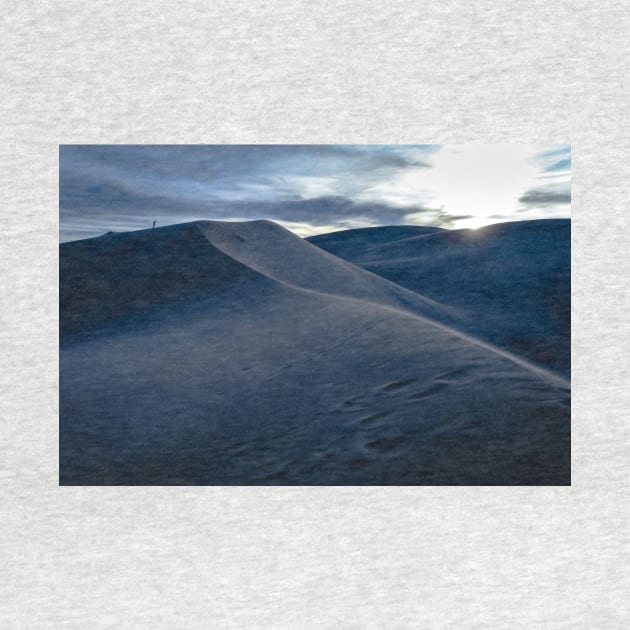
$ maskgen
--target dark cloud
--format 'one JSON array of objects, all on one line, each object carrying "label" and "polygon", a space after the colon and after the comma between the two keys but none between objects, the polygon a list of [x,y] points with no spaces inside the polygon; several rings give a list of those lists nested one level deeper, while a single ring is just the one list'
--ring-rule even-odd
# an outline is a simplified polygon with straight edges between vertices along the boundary
[{"label": "dark cloud", "polygon": [[418,156],[434,152],[435,148],[430,146],[344,145],[98,145],[61,145],[60,150],[60,184],[63,195],[62,202],[75,193],[84,193],[93,183],[100,184],[104,181],[139,191],[149,188],[163,189],[178,183],[182,185],[207,184],[209,194],[213,186],[222,181],[237,189],[239,184],[266,183],[277,185],[289,176],[371,175],[384,169],[398,170],[409,167],[429,167],[429,163]]},{"label": "dark cloud", "polygon": [[375,219],[380,222],[399,223],[409,210],[376,203],[358,203],[343,197],[335,196],[303,200],[291,200],[280,202],[235,202],[221,209],[225,216],[241,213],[248,217],[260,215],[271,218],[275,218],[288,221],[309,222],[314,225],[329,225],[341,220]]},{"label": "dark cloud", "polygon": [[340,172],[371,171],[385,168],[398,169],[411,166],[429,167],[428,161],[421,159],[418,154],[430,155],[436,148],[430,145],[409,146],[367,145],[61,145],[60,150],[60,176],[76,172],[86,177],[100,178],[106,176],[126,179],[137,184],[146,181],[178,180],[211,184],[224,179],[234,182],[243,177],[272,177],[278,174],[336,174]]},{"label": "dark cloud", "polygon": [[130,229],[145,226],[148,219],[156,218],[169,223],[197,218],[222,219],[266,218],[324,226],[350,220],[373,220],[377,222],[398,223],[404,214],[402,210],[379,203],[356,203],[351,199],[359,191],[409,168],[429,168],[429,163],[424,158],[440,148],[432,145],[99,145],[61,145],[60,150],[60,224],[64,234],[84,233],[93,226],[96,233],[108,226]]},{"label": "dark cloud", "polygon": [[[245,220],[266,219],[319,226],[336,226],[343,227],[349,223],[398,224],[404,223],[410,208],[398,208],[376,203],[358,203],[343,197],[324,197],[306,200],[291,200],[272,202],[240,201],[205,204],[193,203],[171,203],[159,198],[128,198],[121,195],[119,190],[113,189],[112,199],[116,199],[115,207],[109,208],[107,212],[99,211],[95,208],[88,210],[84,208],[68,209],[65,213],[65,221],[62,225],[62,231],[68,239],[73,229],[83,233],[97,234],[109,230],[136,229],[148,227],[155,217],[160,224],[182,222],[200,219],[221,220]],[[121,202],[131,202],[128,211]],[[90,225],[96,226],[94,230],[89,229]]]},{"label": "dark cloud", "polygon": [[571,195],[570,191],[561,191],[538,189],[533,189],[528,191],[518,199],[520,203],[531,206],[531,205],[540,206],[563,204],[571,204]]}]

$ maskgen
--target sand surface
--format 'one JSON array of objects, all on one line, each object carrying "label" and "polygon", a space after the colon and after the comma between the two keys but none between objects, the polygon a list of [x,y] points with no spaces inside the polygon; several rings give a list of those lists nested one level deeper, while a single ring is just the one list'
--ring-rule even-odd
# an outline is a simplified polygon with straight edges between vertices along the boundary
[{"label": "sand surface", "polygon": [[469,304],[449,299],[450,293],[424,295],[409,281],[405,287],[373,272],[383,262],[403,259],[400,248],[416,240],[444,238],[446,231],[382,228],[373,232],[372,247],[365,247],[363,233],[353,240],[354,255],[368,260],[355,265],[264,220],[244,223],[198,222],[61,244],[60,475],[62,484],[570,484],[570,390],[567,375],[551,361],[532,361],[532,353],[515,352],[514,344],[496,343],[464,326],[456,328]]},{"label": "sand surface", "polygon": [[[570,370],[570,219],[557,219],[502,223],[475,230],[444,230],[415,235],[410,231],[388,232],[386,227],[333,233],[314,237],[309,240],[330,252],[424,296],[453,307],[446,315],[435,314],[439,319],[475,336],[553,369],[568,377]],[[381,230],[380,238],[375,238],[374,230]]]}]

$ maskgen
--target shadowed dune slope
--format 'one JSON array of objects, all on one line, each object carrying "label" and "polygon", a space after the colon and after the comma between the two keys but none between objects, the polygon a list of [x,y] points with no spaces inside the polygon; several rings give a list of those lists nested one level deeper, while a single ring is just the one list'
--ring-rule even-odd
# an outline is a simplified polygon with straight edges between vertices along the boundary
[{"label": "shadowed dune slope", "polygon": [[212,295],[219,301],[225,291],[252,293],[249,284],[267,285],[280,283],[323,293],[352,297],[432,317],[450,309],[332,255],[296,236],[275,223],[262,221],[240,222],[203,221],[119,234],[108,234],[100,237],[61,244],[60,249],[60,307],[62,335],[98,329],[111,323],[119,324],[131,316],[153,316],[159,312],[193,304]]},{"label": "shadowed dune slope", "polygon": [[[568,376],[570,369],[570,219],[502,223],[475,230],[442,231],[385,242],[373,230],[357,231],[350,237],[351,247],[343,248],[343,232],[336,233],[334,246],[331,251],[368,270],[431,299],[455,308],[438,319],[460,329]],[[328,250],[327,240],[316,237],[309,240]],[[364,243],[358,245],[362,233]]]},{"label": "shadowed dune slope", "polygon": [[179,306],[185,307],[199,299],[214,295],[218,300],[225,290],[237,290],[244,284],[262,280],[257,273],[211,245],[195,223],[105,236],[66,243],[60,245],[60,325],[62,337],[124,323],[129,317],[144,315],[150,317],[163,310]]},{"label": "shadowed dune slope", "polygon": [[100,238],[61,245],[60,474],[61,484],[327,484],[565,484],[570,482],[570,441],[569,390],[564,381],[437,324],[421,312],[428,305],[412,293],[327,253],[268,222],[233,223],[201,222]]}]

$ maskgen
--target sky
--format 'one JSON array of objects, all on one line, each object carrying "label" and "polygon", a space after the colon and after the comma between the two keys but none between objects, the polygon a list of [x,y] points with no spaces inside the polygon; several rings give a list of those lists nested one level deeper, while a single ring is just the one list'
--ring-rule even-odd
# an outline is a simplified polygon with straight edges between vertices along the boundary
[{"label": "sky", "polygon": [[65,241],[97,236],[108,231],[125,231],[149,228],[155,220],[159,226],[202,219],[233,221],[261,219],[273,220],[303,237],[345,229],[389,225],[434,225],[446,228],[477,228],[495,222],[548,218],[570,218],[571,149],[569,145],[468,145],[60,145],[60,240]]}]

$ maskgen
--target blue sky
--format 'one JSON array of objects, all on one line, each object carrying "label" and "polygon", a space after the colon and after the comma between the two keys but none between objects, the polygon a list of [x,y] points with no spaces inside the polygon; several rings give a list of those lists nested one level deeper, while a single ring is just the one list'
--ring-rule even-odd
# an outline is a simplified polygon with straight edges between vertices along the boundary
[{"label": "blue sky", "polygon": [[154,220],[163,225],[201,219],[228,220],[270,219],[303,236],[349,228],[400,224],[433,225],[450,228],[474,228],[498,221],[570,217],[571,154],[569,145],[474,145],[60,145],[60,236],[62,241],[94,236],[107,232],[149,228]]}]

